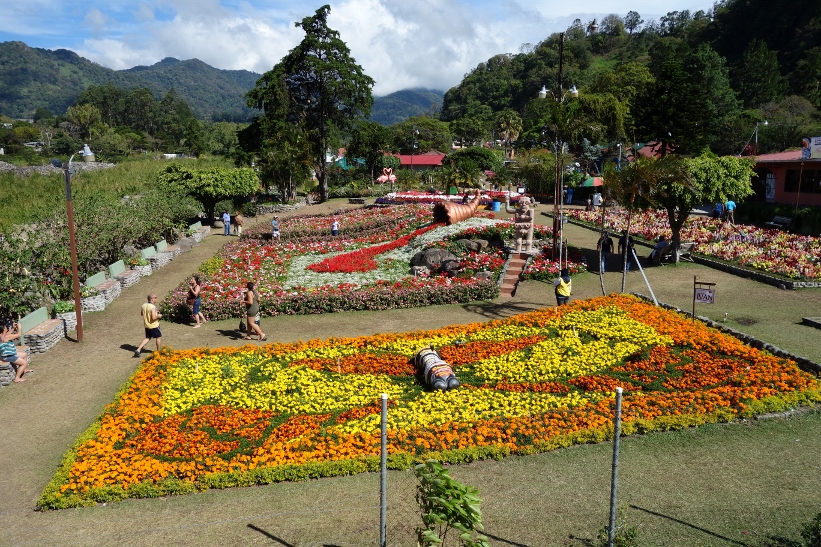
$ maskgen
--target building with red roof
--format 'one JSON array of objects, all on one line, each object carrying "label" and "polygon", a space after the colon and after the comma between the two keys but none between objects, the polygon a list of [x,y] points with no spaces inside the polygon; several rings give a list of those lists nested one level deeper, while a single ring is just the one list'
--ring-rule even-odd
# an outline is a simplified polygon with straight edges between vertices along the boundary
[{"label": "building with red roof", "polygon": [[806,148],[769,154],[762,154],[755,157],[756,162],[755,169],[758,178],[753,180],[757,198],[768,202],[803,206],[821,206],[821,158],[810,157]]},{"label": "building with red roof", "polygon": [[441,166],[446,154],[433,150],[425,153],[409,155],[405,154],[394,154],[400,161],[400,167],[415,170],[429,170]]}]

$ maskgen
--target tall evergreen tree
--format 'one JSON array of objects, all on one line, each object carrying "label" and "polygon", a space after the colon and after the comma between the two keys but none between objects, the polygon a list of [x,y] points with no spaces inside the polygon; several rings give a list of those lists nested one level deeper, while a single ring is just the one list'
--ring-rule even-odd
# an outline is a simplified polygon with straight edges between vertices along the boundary
[{"label": "tall evergreen tree", "polygon": [[[373,102],[371,91],[374,82],[355,61],[346,45],[340,38],[338,32],[328,27],[327,20],[331,6],[325,5],[317,10],[314,15],[296,23],[305,33],[303,40],[271,70],[265,73],[247,95],[247,106],[263,110],[263,117],[278,116],[280,104],[285,106],[285,119],[293,125],[302,124],[306,129],[314,159],[314,168],[319,182],[320,198],[324,202],[328,197],[328,185],[326,156],[338,142],[340,133],[349,128],[355,119],[368,116]],[[270,124],[261,127],[274,127]]]}]

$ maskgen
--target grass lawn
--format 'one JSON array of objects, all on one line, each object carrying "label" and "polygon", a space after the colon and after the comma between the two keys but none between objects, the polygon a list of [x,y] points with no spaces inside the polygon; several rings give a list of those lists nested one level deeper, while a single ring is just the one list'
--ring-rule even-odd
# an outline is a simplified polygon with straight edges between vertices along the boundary
[{"label": "grass lawn", "polygon": [[[35,360],[37,371],[25,384],[0,391],[0,410],[9,418],[4,425],[0,454],[10,465],[0,479],[0,511],[8,518],[0,544],[19,545],[262,545],[319,546],[378,545],[379,533],[379,476],[370,474],[123,502],[84,509],[35,513],[31,509],[67,447],[90,423],[134,369],[133,346],[142,336],[136,313],[147,289],[165,295],[215,251],[222,238],[214,236],[118,299],[102,314],[89,314],[84,344],[67,341]],[[821,478],[814,463],[821,451],[821,413],[817,410],[785,417],[622,438],[618,505],[624,508],[628,523],[637,527],[641,546],[758,545],[769,536],[780,535],[797,542],[801,526],[821,510]],[[608,518],[612,446],[600,443],[535,455],[451,467],[454,477],[480,489],[487,528],[493,545],[586,545]],[[690,310],[693,276],[717,283],[717,305],[697,307],[697,313],[721,321],[728,312],[728,325],[820,363],[819,331],[799,325],[800,317],[821,310],[821,291],[784,291],[693,264],[651,268],[647,273],[659,300]],[[554,304],[551,287],[541,282],[525,282],[514,299],[427,308],[263,319],[266,331],[274,342],[428,328],[500,317]],[[233,338],[236,321],[226,319],[195,330],[185,325],[163,324],[164,341],[177,348],[242,344]],[[393,472],[388,479],[389,529],[413,527],[418,521],[412,476],[406,472]],[[602,295],[597,274],[584,274],[574,278],[574,299]],[[594,249],[596,233],[569,225],[565,230],[572,244]],[[640,273],[628,275],[627,291],[648,293]],[[606,292],[619,292],[621,274],[606,274]],[[389,545],[414,545],[405,534]]]}]

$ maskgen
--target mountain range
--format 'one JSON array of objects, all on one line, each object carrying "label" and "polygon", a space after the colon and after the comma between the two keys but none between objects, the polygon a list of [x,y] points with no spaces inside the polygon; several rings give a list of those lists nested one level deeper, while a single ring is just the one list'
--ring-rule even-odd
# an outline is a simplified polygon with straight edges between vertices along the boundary
[{"label": "mountain range", "polygon": [[[224,70],[215,68],[197,59],[181,60],[168,57],[150,66],[138,66],[124,70],[111,70],[65,49],[51,50],[31,47],[20,41],[0,42],[0,113],[11,118],[32,118],[38,108],[44,108],[56,115],[62,115],[82,91],[92,85],[112,84],[125,89],[147,88],[159,99],[173,88],[200,120],[248,121],[257,112],[245,106],[245,93],[254,87],[260,74],[244,70]],[[404,120],[411,116],[438,112],[444,95],[441,91],[416,89],[399,91],[384,97],[375,98],[370,119],[386,125]]]}]

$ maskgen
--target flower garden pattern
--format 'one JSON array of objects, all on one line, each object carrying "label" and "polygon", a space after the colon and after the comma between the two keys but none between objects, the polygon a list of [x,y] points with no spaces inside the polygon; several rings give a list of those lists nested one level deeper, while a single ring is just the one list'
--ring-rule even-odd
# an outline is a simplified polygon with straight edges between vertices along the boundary
[{"label": "flower garden pattern", "polygon": [[[432,206],[415,204],[380,208],[351,210],[337,216],[343,230],[339,238],[328,236],[329,216],[307,216],[290,218],[282,222],[283,241],[275,244],[266,239],[267,225],[250,228],[240,240],[226,245],[217,256],[201,268],[202,292],[202,311],[211,321],[242,316],[241,296],[247,282],[255,281],[260,298],[260,311],[264,315],[311,314],[351,310],[379,310],[465,302],[492,299],[499,295],[497,281],[506,257],[500,243],[513,239],[513,223],[492,218],[492,214],[485,213],[451,226],[432,224]],[[460,267],[454,276],[434,275],[414,276],[410,274],[409,260],[419,251],[431,247],[446,247],[460,258]],[[165,317],[186,320],[189,314],[185,302],[189,284],[181,283],[160,305]],[[534,260],[530,278],[541,279],[557,276],[558,268],[552,268],[545,254]],[[490,240],[499,243],[480,252],[469,252],[456,242],[464,238]],[[540,226],[535,237],[550,239],[551,230]],[[492,279],[475,277],[478,271],[490,271]],[[584,265],[572,264],[573,272],[584,271]]]},{"label": "flower garden pattern", "polygon": [[[789,360],[763,353],[703,324],[629,296],[611,295],[489,322],[451,326],[435,330],[236,348],[165,350],[145,361],[118,397],[69,452],[38,504],[44,508],[64,508],[131,497],[144,497],[377,470],[380,445],[380,397],[384,392],[389,397],[388,434],[389,466],[407,468],[415,460],[432,457],[452,463],[544,451],[579,443],[601,441],[611,436],[615,387],[624,387],[622,431],[626,434],[699,425],[821,401],[820,381]],[[410,359],[418,349],[432,345],[453,367],[463,386],[447,392],[427,392],[417,381]]]},{"label": "flower garden pattern", "polygon": [[[715,219],[696,216],[689,216],[681,231],[681,241],[694,241],[698,253],[759,270],[763,272],[800,280],[821,281],[821,238],[794,234],[774,229],[764,229],[746,225],[735,225]],[[662,234],[669,240],[672,236],[665,210],[634,213],[631,222],[631,233],[653,242]],[[627,211],[608,211],[604,222],[612,230],[619,232],[627,227]],[[601,213],[593,211],[570,210],[567,215],[595,225],[601,225]]]}]

